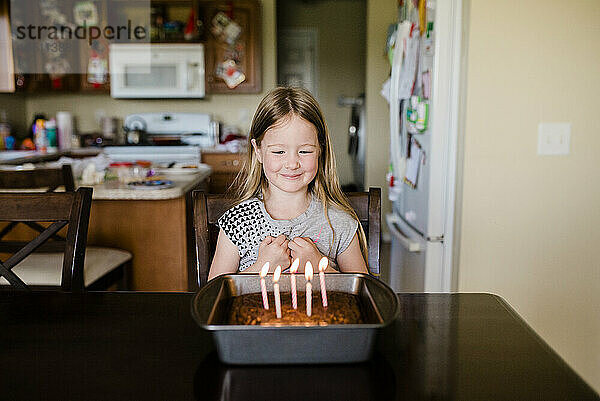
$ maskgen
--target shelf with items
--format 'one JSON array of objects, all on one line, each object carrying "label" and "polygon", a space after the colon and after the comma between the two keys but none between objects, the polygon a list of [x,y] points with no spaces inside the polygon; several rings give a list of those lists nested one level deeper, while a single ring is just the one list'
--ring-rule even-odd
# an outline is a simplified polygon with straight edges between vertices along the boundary
[{"label": "shelf with items", "polygon": [[150,40],[154,43],[189,43],[200,42],[203,28],[199,23],[197,0],[158,0],[151,3],[150,16]]}]

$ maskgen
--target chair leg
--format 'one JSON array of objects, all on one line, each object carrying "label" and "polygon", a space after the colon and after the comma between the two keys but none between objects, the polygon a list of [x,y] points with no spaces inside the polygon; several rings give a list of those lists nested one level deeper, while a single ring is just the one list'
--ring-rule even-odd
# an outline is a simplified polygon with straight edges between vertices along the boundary
[{"label": "chair leg", "polygon": [[130,259],[122,265],[122,270],[123,270],[119,284],[118,290],[122,291],[126,291],[130,290],[131,286],[131,278],[132,264],[132,260]]}]

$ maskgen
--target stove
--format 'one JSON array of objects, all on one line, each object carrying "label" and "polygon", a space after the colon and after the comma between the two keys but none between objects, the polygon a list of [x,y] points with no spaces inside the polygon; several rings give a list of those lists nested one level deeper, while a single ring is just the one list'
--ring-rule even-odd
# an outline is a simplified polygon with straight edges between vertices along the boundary
[{"label": "stove", "polygon": [[213,147],[218,143],[219,129],[218,123],[211,120],[211,115],[202,113],[181,113],[157,112],[155,113],[146,113],[132,114],[127,116],[124,121],[124,129],[126,133],[127,143],[130,145],[145,145],[149,146],[162,145],[177,146],[186,145],[204,147]]},{"label": "stove", "polygon": [[150,161],[154,165],[167,167],[170,165],[200,165],[201,157],[201,148],[198,146],[107,146],[103,148],[104,154],[110,158],[113,162],[134,162],[138,160]]}]

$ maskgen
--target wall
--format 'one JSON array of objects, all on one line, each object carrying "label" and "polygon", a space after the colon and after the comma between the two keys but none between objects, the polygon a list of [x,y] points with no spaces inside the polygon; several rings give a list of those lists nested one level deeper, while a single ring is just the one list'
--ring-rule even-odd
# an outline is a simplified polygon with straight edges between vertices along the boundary
[{"label": "wall", "polygon": [[43,112],[49,115],[53,115],[58,111],[70,111],[76,116],[79,130],[84,132],[99,131],[99,126],[94,115],[98,110],[102,110],[108,115],[122,118],[129,114],[143,112],[166,111],[211,113],[214,119],[237,126],[245,131],[249,128],[252,116],[262,96],[276,85],[275,0],[262,0],[262,51],[263,93],[252,95],[210,95],[206,99],[184,100],[114,100],[109,95],[89,94],[53,94],[29,96],[26,102],[26,119],[31,119],[36,112]]},{"label": "wall", "polygon": [[[366,88],[367,122],[366,127],[368,135],[367,145],[366,182],[367,187],[373,186],[382,188],[382,221],[386,214],[391,212],[391,205],[388,199],[387,183],[385,178],[389,163],[389,105],[380,93],[382,85],[390,75],[390,66],[384,53],[388,25],[397,21],[397,2],[393,0],[368,0],[367,7],[367,49]],[[387,224],[382,223],[382,230],[388,231]]]},{"label": "wall", "polygon": [[[505,298],[545,340],[596,390],[600,390],[600,257],[598,251],[600,236],[600,171],[598,163],[600,148],[600,123],[597,117],[600,107],[598,67],[600,63],[600,2],[593,0],[566,2],[559,0],[530,0],[491,2],[472,0],[470,4],[468,51],[468,83],[466,107],[462,219],[459,277],[459,291],[482,291],[496,293]],[[572,122],[571,152],[566,156],[536,156],[538,122]]]},{"label": "wall", "polygon": [[337,106],[338,95],[355,96],[365,92],[365,41],[366,37],[365,0],[332,0],[313,2],[294,0],[281,1],[278,10],[278,28],[302,28],[315,27],[318,31],[318,100],[323,110],[333,143],[340,181],[343,185],[353,181],[352,160],[348,154],[348,127],[350,119],[350,108]]},{"label": "wall", "polygon": [[2,110],[6,111],[8,120],[12,127],[11,132],[22,137],[25,135],[26,125],[26,100],[22,95],[1,93],[0,96],[0,113]]}]

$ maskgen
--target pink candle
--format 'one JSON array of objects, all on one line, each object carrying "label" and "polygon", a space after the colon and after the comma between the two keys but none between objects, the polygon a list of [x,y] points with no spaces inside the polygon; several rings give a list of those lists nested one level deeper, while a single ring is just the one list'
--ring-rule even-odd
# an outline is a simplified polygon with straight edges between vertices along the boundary
[{"label": "pink candle", "polygon": [[319,269],[320,287],[321,291],[322,303],[323,307],[326,308],[328,307],[328,303],[327,298],[325,282],[325,276],[324,272],[326,269],[328,264],[328,260],[327,257],[324,257],[320,260],[318,268]]},{"label": "pink candle", "polygon": [[291,284],[291,289],[292,305],[293,309],[297,309],[297,301],[296,282],[295,273],[297,272],[299,265],[299,260],[297,257],[292,264],[290,268],[290,272],[291,274],[290,278]]},{"label": "pink candle", "polygon": [[306,312],[309,317],[312,315],[312,285],[311,281],[313,276],[313,271],[312,264],[307,260],[305,267],[306,290]]},{"label": "pink candle", "polygon": [[268,310],[269,308],[267,293],[265,280],[265,276],[267,275],[269,268],[269,262],[266,262],[263,266],[260,273],[260,278],[261,276],[260,282],[264,309]]},{"label": "pink candle", "polygon": [[279,281],[280,276],[281,272],[281,266],[278,265],[274,272],[273,280],[274,286],[274,295],[275,301],[276,315],[279,320],[282,317],[281,308],[280,294],[278,281]]}]

